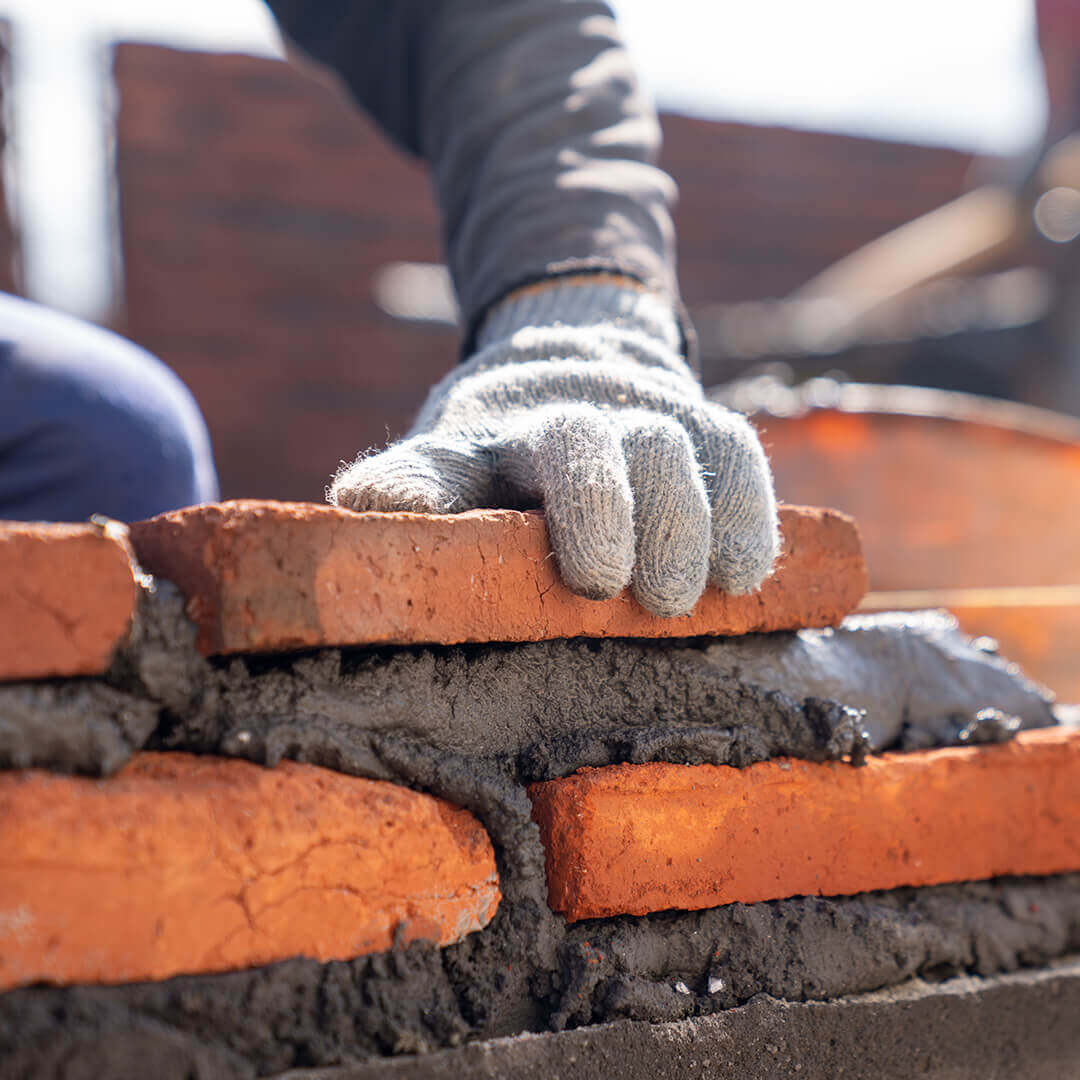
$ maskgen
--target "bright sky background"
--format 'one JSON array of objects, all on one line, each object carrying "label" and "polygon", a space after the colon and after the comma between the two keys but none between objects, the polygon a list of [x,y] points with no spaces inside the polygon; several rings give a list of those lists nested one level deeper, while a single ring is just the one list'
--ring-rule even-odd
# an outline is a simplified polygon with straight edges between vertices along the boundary
[{"label": "bright sky background", "polygon": [[[1030,0],[905,0],[900,5],[844,0],[614,0],[643,78],[663,105],[702,115],[859,133],[1001,153],[1019,152],[1038,136],[1045,109]],[[106,279],[105,157],[97,115],[104,102],[102,44],[114,38],[159,41],[179,46],[275,54],[277,34],[260,0],[0,0],[0,13],[15,22],[14,69],[16,88],[16,196],[25,241],[27,283],[34,297],[90,317],[102,312]]]}]

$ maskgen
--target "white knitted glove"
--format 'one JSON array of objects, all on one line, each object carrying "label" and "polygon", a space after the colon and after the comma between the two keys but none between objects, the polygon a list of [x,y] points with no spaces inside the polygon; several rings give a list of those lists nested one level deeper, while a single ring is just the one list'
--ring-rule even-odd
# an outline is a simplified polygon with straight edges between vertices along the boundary
[{"label": "white knitted glove", "polygon": [[755,590],[771,572],[779,549],[776,509],[768,463],[753,429],[743,417],[705,399],[700,384],[679,354],[680,332],[670,303],[625,278],[586,276],[554,279],[513,294],[493,310],[482,330],[475,355],[435,385],[408,436],[382,452],[360,457],[337,473],[327,494],[333,504],[357,510],[401,510],[448,513],[479,507],[544,506],[549,535],[564,581],[573,591],[594,599],[612,597],[629,584],[644,607],[661,617],[689,613],[709,581],[734,594]]}]

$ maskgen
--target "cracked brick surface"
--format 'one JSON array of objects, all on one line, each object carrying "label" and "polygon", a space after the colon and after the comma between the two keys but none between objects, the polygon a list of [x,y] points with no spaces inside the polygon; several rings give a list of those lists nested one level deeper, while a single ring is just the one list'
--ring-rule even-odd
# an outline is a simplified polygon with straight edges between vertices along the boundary
[{"label": "cracked brick surface", "polygon": [[140,562],[149,571],[174,581],[186,595],[189,615],[199,626],[198,646],[206,655],[338,645],[531,641],[569,637],[684,637],[709,634],[739,634],[835,624],[858,603],[866,589],[866,571],[854,522],[836,511],[791,507],[780,509],[784,551],[778,572],[755,594],[735,597],[710,588],[690,616],[666,619],[649,615],[627,592],[609,601],[590,601],[574,595],[560,582],[541,514],[501,510],[478,510],[455,515],[359,513],[310,504],[239,501],[184,509],[133,525],[130,534]]},{"label": "cracked brick surface", "polygon": [[493,849],[486,832],[471,814],[442,800],[388,783],[356,778],[289,761],[269,770],[247,762],[175,753],[145,753],[109,780],[91,780],[31,771],[0,774],[0,991],[31,982],[108,983],[162,979],[179,973],[228,971],[301,955],[325,961],[376,952],[418,937],[448,945],[491,921],[500,899]]},{"label": "cracked brick surface", "polygon": [[737,769],[728,766],[616,765],[530,786],[533,810],[545,846],[550,906],[572,920],[675,909],[696,910],[737,901],[746,903],[804,895],[836,895],[1016,875],[1052,874],[1080,870],[1080,728],[1051,728],[1020,733],[1013,742],[991,746],[956,748],[872,757],[865,767],[777,759]]},{"label": "cracked brick surface", "polygon": [[136,586],[124,526],[111,522],[101,528],[94,525],[0,522],[0,681],[60,676],[101,674],[108,666],[115,648],[126,638],[136,604]]}]

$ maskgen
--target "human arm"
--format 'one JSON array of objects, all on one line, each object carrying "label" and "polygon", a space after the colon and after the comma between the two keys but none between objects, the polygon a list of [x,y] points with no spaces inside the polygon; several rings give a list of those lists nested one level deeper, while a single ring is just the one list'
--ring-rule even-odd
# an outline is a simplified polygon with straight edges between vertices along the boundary
[{"label": "human arm", "polygon": [[466,363],[435,387],[409,438],[382,454],[362,458],[336,476],[331,495],[339,504],[357,508],[446,510],[543,501],[563,577],[586,595],[610,595],[632,581],[640,600],[662,615],[688,610],[708,578],[736,592],[754,588],[770,572],[777,548],[775,507],[765,458],[747,422],[705,401],[693,371],[692,333],[678,301],[669,206],[675,187],[653,163],[660,142],[657,120],[642,96],[608,8],[591,0],[461,0],[312,4],[297,0],[270,0],[285,32],[315,58],[337,69],[358,99],[400,144],[430,162],[443,219],[447,256],[466,326]]}]

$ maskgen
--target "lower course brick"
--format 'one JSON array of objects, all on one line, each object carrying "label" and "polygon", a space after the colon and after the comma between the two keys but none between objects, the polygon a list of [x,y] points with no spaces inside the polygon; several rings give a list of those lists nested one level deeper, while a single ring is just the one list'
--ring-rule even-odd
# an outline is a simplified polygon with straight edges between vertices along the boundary
[{"label": "lower course brick", "polygon": [[1054,728],[1021,733],[1012,743],[879,756],[861,768],[781,759],[737,769],[728,766],[624,765],[582,770],[569,777],[532,785],[529,792],[546,851],[550,906],[572,920],[675,909],[695,910],[737,901],[752,902],[801,895],[831,895],[1013,875],[1048,874],[1080,870],[1080,728]]},{"label": "lower course brick", "polygon": [[114,650],[127,634],[135,608],[136,588],[125,527],[111,521],[107,525],[0,522],[0,680],[100,674],[108,667]]},{"label": "lower course brick", "polygon": [[484,829],[470,813],[436,798],[384,782],[356,778],[289,761],[269,770],[246,762],[174,753],[145,753],[108,780],[91,780],[31,771],[0,774],[0,991],[35,981],[58,983],[116,983],[249,967],[299,955],[330,961],[388,949],[394,943],[422,938],[448,945],[491,921],[500,900],[493,849]]},{"label": "lower course brick", "polygon": [[560,581],[541,514],[481,509],[458,514],[356,513],[326,506],[246,500],[184,509],[131,525],[132,542],[144,569],[173,581],[187,597],[189,615],[199,625],[198,646],[206,654],[280,650],[335,645],[532,641],[571,637],[682,637],[706,634],[739,634],[832,625],[853,609],[866,590],[866,570],[854,521],[835,511],[783,506],[780,517],[784,547],[777,571],[757,593],[735,597],[710,587],[688,617],[660,618],[648,614],[627,592],[609,601],[591,601],[572,594]]}]

